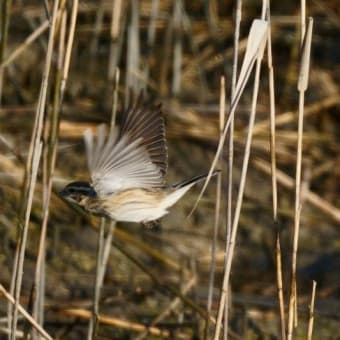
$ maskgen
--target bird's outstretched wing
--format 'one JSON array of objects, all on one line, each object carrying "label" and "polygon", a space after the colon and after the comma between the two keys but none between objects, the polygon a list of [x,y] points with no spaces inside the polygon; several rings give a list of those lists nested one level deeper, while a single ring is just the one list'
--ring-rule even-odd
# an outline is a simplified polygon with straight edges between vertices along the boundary
[{"label": "bird's outstretched wing", "polygon": [[84,137],[87,155],[88,167],[91,175],[92,183],[98,195],[106,195],[110,193],[132,188],[152,188],[164,186],[164,178],[167,168],[167,150],[165,140],[165,131],[160,106],[152,106],[144,104],[141,94],[137,101],[122,112],[120,126],[114,128],[112,132],[106,137],[105,125],[100,125],[97,130],[97,136],[95,139],[90,129],[84,132]]},{"label": "bird's outstretched wing", "polygon": [[122,111],[118,117],[120,128],[120,137],[127,135],[130,141],[134,141],[141,137],[141,141],[140,145],[146,148],[150,158],[153,163],[158,166],[163,175],[165,175],[167,171],[168,157],[165,136],[165,131],[164,122],[161,111],[161,105],[151,105],[144,103],[143,94],[142,92],[138,97],[136,101],[131,101],[127,109]]}]

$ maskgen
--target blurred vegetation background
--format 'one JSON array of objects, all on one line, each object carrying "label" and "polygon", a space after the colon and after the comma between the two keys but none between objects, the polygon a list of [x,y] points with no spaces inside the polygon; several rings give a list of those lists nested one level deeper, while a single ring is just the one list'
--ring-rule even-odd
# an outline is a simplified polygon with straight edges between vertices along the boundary
[{"label": "blurred vegetation background", "polygon": [[[219,139],[219,114],[220,76],[225,75],[227,106],[230,96],[233,50],[235,1],[134,0],[122,2],[120,14],[113,10],[116,1],[88,1],[79,3],[68,81],[60,110],[60,123],[56,167],[53,177],[55,191],[69,180],[88,179],[82,136],[83,131],[100,123],[110,124],[116,66],[120,69],[118,110],[127,99],[129,90],[146,89],[149,98],[162,103],[169,145],[169,184],[208,171]],[[157,334],[143,333],[131,324],[148,325],[172,303],[181,288],[196,308],[181,299],[155,327],[166,332],[161,336],[177,339],[203,339],[205,321],[197,309],[206,310],[208,291],[217,180],[213,180],[193,216],[187,218],[201,188],[196,187],[162,220],[161,227],[149,230],[134,224],[118,223],[101,294],[100,313],[116,320],[128,320],[132,324],[102,323],[97,331],[97,339],[159,338]],[[308,90],[306,94],[303,151],[303,184],[316,195],[319,205],[306,198],[302,211],[298,261],[299,323],[297,339],[306,334],[312,280],[317,281],[314,339],[340,339],[340,217],[339,89],[340,71],[340,9],[338,1],[308,1],[307,15],[314,18],[311,71]],[[285,295],[288,291],[294,209],[294,190],[279,183],[278,222],[272,222],[271,188],[270,167],[268,69],[263,64],[252,151],[231,279],[232,303],[230,314],[231,339],[274,339],[280,336],[276,289],[275,246],[277,233],[281,238]],[[51,13],[52,2],[12,0],[6,15],[5,7],[10,1],[1,2],[2,17],[0,67],[1,78],[0,135],[0,283],[9,289],[19,231],[17,227],[25,167],[47,51],[48,23],[43,24]],[[88,316],[67,314],[70,308],[91,309],[95,277],[98,217],[80,216],[54,193],[51,198],[46,245],[45,329],[54,337],[62,339],[84,339],[87,333]],[[298,96],[297,81],[299,62],[299,3],[292,1],[272,1],[271,18],[276,105],[278,121],[276,142],[277,166],[284,174],[294,179],[295,171]],[[28,308],[34,275],[42,220],[43,174],[40,170],[34,197],[25,259],[21,304]],[[247,87],[235,116],[235,151],[234,192],[237,188],[251,101],[251,86]],[[225,243],[225,221],[227,176],[223,176],[223,195],[216,258],[216,276],[213,293],[212,315],[217,311],[223,270]],[[239,54],[241,63],[251,22],[261,16],[261,1],[243,1]],[[46,112],[52,112],[58,65],[57,52],[52,55],[52,66],[48,87]],[[7,59],[42,24],[42,32],[12,60]],[[0,297],[0,317],[6,316],[6,302]],[[42,141],[48,140],[49,122],[46,117]],[[69,9],[66,21],[70,21],[71,2],[60,2]],[[112,28],[112,13],[119,17],[116,28]]]}]

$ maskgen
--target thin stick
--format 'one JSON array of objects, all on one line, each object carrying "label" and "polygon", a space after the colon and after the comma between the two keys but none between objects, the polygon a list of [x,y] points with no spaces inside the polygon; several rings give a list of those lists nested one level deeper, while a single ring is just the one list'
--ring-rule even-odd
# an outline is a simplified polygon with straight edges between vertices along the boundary
[{"label": "thin stick", "polygon": [[72,6],[71,19],[68,38],[65,54],[63,73],[63,77],[62,77],[60,90],[61,94],[60,102],[62,103],[68,77],[71,57],[72,48],[74,39],[75,30],[77,19],[78,8],[78,4],[79,0],[73,0]]},{"label": "thin stick", "polygon": [[[93,308],[93,313],[89,323],[88,334],[88,340],[96,338],[97,325],[99,312],[99,303],[101,291],[103,284],[109,258],[111,248],[112,244],[113,234],[115,229],[116,223],[112,220],[108,220],[105,218],[101,218],[100,222],[98,240],[97,254],[96,273],[94,293]],[[116,122],[116,114],[118,102],[119,77],[120,73],[118,68],[116,69],[115,82],[113,88],[113,95],[111,116],[110,129],[110,134],[113,130]],[[105,231],[106,225],[110,225],[107,232],[107,236],[105,239]]]},{"label": "thin stick", "polygon": [[[162,330],[156,327],[148,327],[142,324],[125,320],[120,319],[110,316],[98,315],[98,322],[104,324],[109,325],[120,328],[127,329],[137,332],[141,332],[148,331],[152,335],[160,336],[165,337],[169,337],[170,333],[166,330]],[[87,319],[87,320],[91,318],[91,311],[83,309],[67,309],[62,312],[69,316],[77,317],[78,318]]]},{"label": "thin stick", "polygon": [[118,40],[120,29],[120,23],[122,11],[122,0],[113,0],[113,3],[111,17],[111,25],[110,36],[111,40],[110,49],[109,61],[108,72],[108,77],[109,81],[113,81],[118,63],[118,49],[119,45]]},{"label": "thin stick", "polygon": [[305,36],[306,28],[306,0],[300,0],[300,6],[301,10],[300,15],[300,41],[301,47],[302,47]]},{"label": "thin stick", "polygon": [[292,340],[294,318],[297,320],[297,314],[294,312],[297,301],[296,267],[297,259],[298,244],[301,210],[301,178],[302,156],[303,123],[304,115],[303,117],[304,105],[304,95],[308,85],[308,78],[310,59],[310,53],[312,33],[313,22],[312,18],[309,18],[308,26],[306,35],[304,39],[301,62],[298,85],[299,95],[299,105],[298,128],[297,152],[295,186],[295,205],[294,228],[291,275],[291,288],[289,304],[288,319],[287,339]]},{"label": "thin stick", "polygon": [[174,40],[173,63],[173,67],[172,90],[172,94],[176,95],[180,92],[181,86],[181,80],[182,58],[182,22],[183,18],[182,17],[183,8],[182,0],[175,0],[174,4],[172,21],[173,20],[174,36]]},{"label": "thin stick", "polygon": [[117,67],[116,69],[114,86],[113,87],[113,94],[112,99],[113,97],[112,104],[111,118],[110,127],[110,133],[112,133],[112,129],[113,129],[116,123],[116,119],[118,102],[118,95],[119,85],[120,73],[120,69]]},{"label": "thin stick", "polygon": [[[101,285],[103,284],[105,274],[112,244],[113,235],[115,230],[116,224],[115,220],[110,220],[106,222],[108,222],[109,226],[106,239],[104,241],[104,247],[103,251],[102,258],[101,268],[103,268],[100,279]],[[117,67],[116,71],[114,87],[113,92],[113,98],[111,115],[110,132],[111,134],[116,122],[117,111],[118,101],[118,93],[119,87],[120,71],[118,67]]]},{"label": "thin stick", "polygon": [[282,269],[282,260],[281,253],[280,238],[278,233],[277,237],[276,246],[276,264],[277,290],[279,306],[280,316],[281,340],[285,340],[286,338],[285,315],[285,308],[283,290]]},{"label": "thin stick", "polygon": [[277,218],[277,190],[276,167],[276,157],[275,150],[276,152],[275,133],[275,94],[274,87],[275,89],[274,80],[274,72],[272,58],[271,28],[270,13],[270,0],[268,0],[267,5],[267,14],[266,14],[269,25],[268,28],[267,57],[269,77],[269,87],[270,109],[270,142],[271,160],[272,182],[272,195],[273,213],[273,217],[275,221]]},{"label": "thin stick", "polygon": [[5,68],[24,52],[38,37],[44,33],[49,26],[49,22],[50,21],[46,20],[33,32],[26,38],[24,42],[17,47],[2,63],[0,66],[0,68]]},{"label": "thin stick", "polygon": [[[304,195],[306,201],[310,203],[314,207],[318,209],[326,214],[336,222],[340,224],[340,209],[339,209],[328,202],[315,193],[307,189]],[[294,188],[294,179],[289,176],[281,170],[277,170],[277,177],[278,183],[285,187],[290,189]],[[262,160],[254,160],[253,162],[256,167],[260,170],[269,175],[271,174],[271,169],[270,164]]]},{"label": "thin stick", "polygon": [[29,187],[27,203],[27,207],[24,224],[21,231],[17,249],[18,253],[17,260],[15,263],[15,267],[13,271],[14,283],[14,293],[15,299],[14,308],[12,312],[11,340],[15,340],[15,336],[17,329],[18,308],[22,282],[23,272],[23,268],[25,253],[28,231],[29,224],[30,214],[32,208],[33,200],[34,188],[37,176],[40,158],[42,150],[42,142],[34,148],[34,152],[32,161],[31,172],[31,178],[29,182]]},{"label": "thin stick", "polygon": [[[226,254],[227,254],[229,245],[231,240],[232,216],[232,206],[233,198],[232,200],[233,184],[233,172],[234,150],[234,119],[232,117],[229,132],[228,164],[228,188],[227,195],[226,238]],[[232,78],[230,103],[233,103],[235,99],[237,82],[238,66],[239,42],[241,20],[242,18],[242,0],[237,0],[236,7],[234,38],[233,55],[233,61]],[[226,295],[224,318],[224,339],[226,340],[228,337],[228,323],[229,315],[228,317],[229,308],[231,304],[231,300],[229,294]]]},{"label": "thin stick", "polygon": [[102,257],[101,268],[103,269],[101,273],[100,279],[101,281],[101,285],[103,284],[104,278],[106,271],[110,253],[112,246],[112,242],[115,229],[116,225],[116,222],[112,220],[106,222],[109,226],[108,230],[106,234],[107,234],[106,238],[104,240],[104,247]]},{"label": "thin stick", "polygon": [[[217,179],[216,193],[215,214],[214,223],[213,236],[211,250],[211,260],[209,278],[209,282],[207,304],[207,312],[210,316],[213,297],[214,283],[216,267],[216,254],[217,242],[218,230],[220,222],[222,188],[222,177],[220,172]],[[222,138],[225,116],[225,78],[222,76],[220,80],[220,112],[219,116],[220,120],[220,135]],[[219,163],[219,167],[223,166],[222,165],[222,160],[220,155]],[[208,322],[207,327],[206,335],[208,336],[209,331]]]},{"label": "thin stick", "polygon": [[[326,110],[340,103],[340,96],[337,94],[331,95],[323,99],[309,105],[305,107],[304,114],[305,117],[318,113],[323,110]],[[294,111],[287,111],[277,115],[275,123],[276,127],[280,126],[294,122],[298,112]],[[254,135],[261,133],[265,130],[270,126],[270,120],[263,120],[255,124],[254,129]]]},{"label": "thin stick", "polygon": [[312,293],[311,300],[309,308],[309,317],[307,340],[312,340],[313,327],[314,321],[314,311],[315,297],[317,282],[313,280]]},{"label": "thin stick", "polygon": [[[226,245],[228,245],[230,241],[232,218],[232,200],[233,178],[233,157],[234,149],[233,145],[234,133],[234,119],[232,119],[230,124],[229,135],[228,172],[228,183],[227,206],[227,229]],[[234,101],[236,92],[237,78],[238,59],[239,49],[239,43],[240,27],[242,15],[242,0],[237,0],[236,8],[235,25],[233,56],[232,82],[231,89],[231,104]]]},{"label": "thin stick", "polygon": [[139,71],[140,63],[140,55],[139,26],[140,4],[138,0],[131,0],[131,15],[130,22],[128,26],[127,56],[126,57],[127,62],[126,71],[126,79],[125,83],[126,87],[125,92],[126,94],[125,98],[126,100],[126,105],[130,99],[128,95],[131,88],[137,94],[139,87],[139,82],[137,77],[135,76],[135,72]]},{"label": "thin stick", "polygon": [[49,22],[50,22],[51,18],[49,9],[48,0],[43,0],[43,2],[45,14]]},{"label": "thin stick", "polygon": [[[33,327],[46,339],[52,340],[53,338],[39,325],[23,307],[19,304],[18,305],[18,310]],[[16,302],[12,295],[8,292],[7,292],[5,288],[0,284],[0,292],[13,306]]]},{"label": "thin stick", "polygon": [[99,312],[99,305],[100,293],[102,284],[101,277],[105,277],[101,274],[102,272],[102,262],[103,254],[104,240],[105,228],[106,220],[104,216],[100,220],[98,239],[97,243],[96,266],[96,272],[94,290],[93,306],[92,311],[92,316],[89,320],[88,334],[87,338],[88,340],[95,339],[96,335],[98,318]]},{"label": "thin stick", "polygon": [[[215,330],[214,339],[218,340],[220,332],[222,319],[225,306],[226,296],[228,293],[228,289],[232,262],[236,241],[236,237],[238,228],[238,224],[242,205],[247,172],[250,154],[250,150],[252,139],[252,129],[255,121],[257,98],[258,94],[261,64],[261,60],[263,55],[265,44],[265,39],[257,53],[257,58],[255,74],[255,79],[253,89],[251,112],[249,117],[248,132],[246,143],[241,175],[235,211],[231,232],[231,236],[230,243],[228,247],[228,254],[226,254],[226,259],[224,276],[220,301]],[[265,32],[267,33],[267,28]]]},{"label": "thin stick", "polygon": [[[1,26],[0,33],[1,31],[0,52],[0,66],[4,59],[7,42],[9,23],[10,12],[12,0],[5,0],[0,4],[1,14]],[[0,105],[2,101],[3,77],[4,79],[4,69],[1,65],[0,67]]]}]

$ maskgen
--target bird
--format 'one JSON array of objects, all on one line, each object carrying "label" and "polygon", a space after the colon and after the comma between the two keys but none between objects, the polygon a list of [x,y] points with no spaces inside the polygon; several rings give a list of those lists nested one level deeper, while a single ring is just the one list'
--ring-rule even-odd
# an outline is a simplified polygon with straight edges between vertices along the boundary
[{"label": "bird", "polygon": [[[127,108],[120,111],[118,123],[107,134],[105,125],[101,124],[97,128],[97,134],[95,138],[90,128],[84,132],[84,138],[88,168],[91,180],[87,181],[75,181],[68,184],[60,191],[60,195],[68,201],[77,204],[91,214],[108,218],[115,221],[141,223],[146,226],[152,226],[159,221],[180,198],[197,183],[207,178],[207,174],[200,175],[168,186],[165,180],[168,164],[168,154],[165,133],[165,126],[162,114],[162,106],[145,101],[142,92],[137,98],[131,100]],[[212,173],[217,174],[219,170]]]}]

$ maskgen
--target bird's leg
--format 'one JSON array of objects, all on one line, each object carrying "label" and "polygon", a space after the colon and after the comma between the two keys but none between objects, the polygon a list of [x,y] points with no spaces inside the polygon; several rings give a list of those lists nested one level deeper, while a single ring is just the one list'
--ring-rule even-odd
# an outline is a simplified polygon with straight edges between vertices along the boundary
[{"label": "bird's leg", "polygon": [[148,229],[159,230],[161,228],[160,219],[158,219],[156,220],[144,222],[142,222],[143,227],[147,228]]}]

